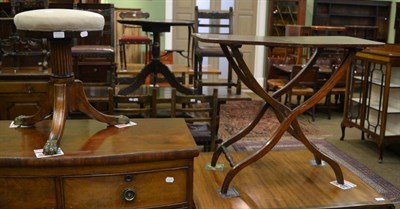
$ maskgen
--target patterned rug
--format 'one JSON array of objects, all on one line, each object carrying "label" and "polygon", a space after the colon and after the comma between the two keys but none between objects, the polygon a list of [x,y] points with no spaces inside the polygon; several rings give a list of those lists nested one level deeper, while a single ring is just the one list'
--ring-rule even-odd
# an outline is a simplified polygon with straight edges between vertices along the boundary
[{"label": "patterned rug", "polygon": [[[232,102],[228,102],[221,106],[220,115],[220,126],[219,133],[221,138],[226,139],[233,134],[238,132],[250,122],[257,113],[264,103],[261,101],[234,101]],[[261,138],[265,138],[273,131],[279,126],[279,122],[271,110],[267,110],[267,111],[261,120],[251,132],[245,137],[245,141],[252,140],[256,140],[257,142]],[[323,139],[329,134],[319,129],[319,128],[314,125],[309,115],[305,114],[300,116],[299,122],[304,133],[307,137],[317,139]],[[289,133],[285,133],[282,139],[294,139]]]},{"label": "patterned rug", "polygon": [[[310,117],[306,115],[299,117],[299,122],[307,138],[323,152],[358,176],[386,198],[394,203],[400,203],[400,189],[376,174],[371,170],[348,155],[324,139],[328,134],[321,130],[312,123]],[[248,124],[261,106],[264,103],[260,101],[246,101],[244,102],[229,102],[221,107],[220,120],[221,122],[219,132],[221,138],[225,140]],[[270,135],[271,131],[275,130],[279,123],[272,111],[268,111],[257,126],[243,139],[232,146],[237,151],[247,151],[256,150],[264,144]],[[274,148],[275,150],[290,149],[305,149],[304,145],[295,139],[290,134],[286,133]],[[240,111],[240,115],[236,114]]]}]

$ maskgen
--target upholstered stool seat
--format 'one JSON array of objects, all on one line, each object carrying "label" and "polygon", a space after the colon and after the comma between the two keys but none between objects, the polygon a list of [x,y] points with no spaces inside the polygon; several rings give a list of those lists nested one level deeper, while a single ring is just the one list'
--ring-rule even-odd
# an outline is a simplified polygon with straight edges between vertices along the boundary
[{"label": "upholstered stool seat", "polygon": [[105,21],[103,16],[99,14],[87,11],[66,9],[41,9],[39,10],[33,10],[17,14],[14,18],[14,22],[18,30],[36,31],[49,32],[73,32],[96,31],[102,31],[104,26]]},{"label": "upholstered stool seat", "polygon": [[97,111],[87,100],[81,81],[75,80],[72,68],[72,54],[71,49],[73,42],[73,38],[83,38],[101,34],[104,26],[104,17],[97,13],[79,10],[61,9],[42,9],[18,13],[14,18],[14,23],[19,34],[23,36],[30,37],[48,38],[50,42],[51,57],[51,71],[52,75],[49,84],[49,98],[47,103],[36,113],[30,116],[19,116],[14,120],[14,124],[19,125],[32,125],[46,118],[49,114],[53,114],[51,132],[47,141],[43,148],[44,154],[57,154],[64,128],[65,122],[70,111],[78,110],[99,121],[113,125],[120,123],[129,123],[129,118],[121,116],[110,116]]}]

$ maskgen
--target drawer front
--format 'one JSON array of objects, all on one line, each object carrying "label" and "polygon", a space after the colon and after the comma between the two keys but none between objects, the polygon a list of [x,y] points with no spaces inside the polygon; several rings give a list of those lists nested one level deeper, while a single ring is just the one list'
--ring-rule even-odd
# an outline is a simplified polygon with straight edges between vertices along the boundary
[{"label": "drawer front", "polygon": [[0,209],[5,209],[16,208],[20,209],[43,208],[49,209],[53,208],[57,208],[56,188],[54,179],[50,178],[36,178],[8,177],[4,178],[0,177]]},{"label": "drawer front", "polygon": [[24,81],[18,82],[10,82],[4,81],[6,82],[0,82],[0,94],[11,93],[21,93],[28,94],[39,93],[43,93],[48,91],[48,82],[45,81],[41,82],[22,82]]},{"label": "drawer front", "polygon": [[74,73],[76,78],[81,80],[84,82],[106,82],[110,83],[111,79],[111,66],[109,65],[79,65],[78,70],[79,68],[79,71]]},{"label": "drawer front", "polygon": [[65,208],[94,208],[99,209],[103,208],[107,209],[112,208],[137,208],[158,207],[175,205],[180,208],[184,203],[187,207],[188,201],[187,195],[188,181],[188,169],[184,168],[179,169],[165,170],[156,170],[145,172],[137,172],[114,175],[97,175],[73,177],[64,178],[63,181],[64,198],[65,202]]},{"label": "drawer front", "polygon": [[48,82],[22,82],[18,83],[14,82],[0,82],[0,120],[12,120],[16,117],[20,115],[31,115],[37,112],[48,100],[48,93],[47,95],[48,87]]}]

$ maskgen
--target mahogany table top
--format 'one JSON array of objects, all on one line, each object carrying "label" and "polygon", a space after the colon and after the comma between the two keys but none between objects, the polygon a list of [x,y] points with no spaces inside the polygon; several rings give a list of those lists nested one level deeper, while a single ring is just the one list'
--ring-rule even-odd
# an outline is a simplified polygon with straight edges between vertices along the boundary
[{"label": "mahogany table top", "polygon": [[374,41],[346,36],[258,36],[236,35],[229,35],[207,34],[193,34],[197,39],[203,42],[213,43],[230,44],[257,45],[263,45],[273,47],[318,47],[341,48],[352,48],[363,47],[361,48],[376,46],[383,46],[385,43]]},{"label": "mahogany table top", "polygon": [[95,120],[67,120],[64,132],[61,148],[65,155],[48,158],[45,160],[36,158],[33,150],[42,148],[47,139],[51,126],[51,120],[46,120],[36,123],[34,127],[26,128],[9,128],[10,121],[0,121],[0,127],[2,131],[0,133],[0,167],[5,166],[44,166],[91,165],[103,165],[108,163],[115,164],[155,161],[159,161],[171,159],[192,158],[198,155],[198,150],[191,134],[186,125],[184,119],[178,118],[168,118],[162,119],[134,119],[137,125],[125,128],[119,128],[102,123]]}]

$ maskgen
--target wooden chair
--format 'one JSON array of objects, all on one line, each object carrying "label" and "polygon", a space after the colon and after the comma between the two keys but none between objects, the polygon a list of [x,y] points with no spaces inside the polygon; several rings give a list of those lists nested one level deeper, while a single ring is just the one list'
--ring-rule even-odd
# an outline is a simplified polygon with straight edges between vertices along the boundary
[{"label": "wooden chair", "polygon": [[346,91],[346,78],[347,76],[348,75],[344,74],[339,81],[331,90],[326,96],[325,103],[327,107],[328,113],[328,119],[331,119],[332,107],[332,96],[334,96],[335,100],[334,104],[337,106],[339,105],[343,105]]},{"label": "wooden chair", "polygon": [[285,57],[268,57],[267,59],[265,76],[266,75],[265,83],[265,87],[267,91],[274,91],[278,89],[280,87],[286,84],[288,81],[289,76],[281,71],[276,69],[273,64],[276,64],[289,65],[288,59]]},{"label": "wooden chair", "polygon": [[[241,86],[239,78],[236,82],[233,81],[233,77],[232,68],[229,64],[228,69],[227,82],[203,82],[202,78],[203,74],[202,71],[203,65],[202,65],[204,57],[225,57],[223,52],[219,45],[200,45],[198,42],[194,41],[194,65],[194,85],[199,89],[199,93],[202,94],[202,86],[226,86],[230,88],[235,85],[236,89],[236,93],[239,94],[241,93]],[[197,33],[220,34],[233,34],[233,10],[231,6],[228,11],[211,11],[199,10],[197,6],[195,8],[195,17],[194,32]]]},{"label": "wooden chair", "polygon": [[[150,60],[150,50],[152,42],[152,41],[148,36],[146,32],[146,35],[140,35],[141,31],[140,30],[139,35],[128,35],[126,30],[129,28],[138,29],[140,29],[140,26],[137,26],[122,24],[122,36],[119,40],[121,69],[127,70],[126,45],[134,44],[139,45],[145,45],[144,59],[144,63],[147,64]],[[146,19],[150,17],[150,13],[144,12],[138,10],[134,10],[132,11],[124,11],[119,14],[119,17],[122,19],[129,18]]]},{"label": "wooden chair", "polygon": [[155,88],[151,89],[151,94],[143,95],[119,95],[115,94],[115,90],[112,88],[108,89],[109,100],[109,104],[108,106],[110,114],[121,114],[126,116],[130,118],[146,118],[150,117],[152,118],[156,117],[156,113],[157,111],[156,107],[157,89]]},{"label": "wooden chair", "polygon": [[[218,90],[214,89],[212,95],[187,95],[177,94],[176,89],[172,89],[171,108],[171,117],[178,117],[178,115],[186,115],[184,117],[196,143],[196,144],[204,147],[204,151],[214,151],[217,145],[223,141],[218,138],[219,117],[217,112],[218,110]],[[188,114],[192,117],[187,117]]]},{"label": "wooden chair", "polygon": [[[290,108],[292,105],[292,96],[296,96],[297,100],[297,105],[299,105],[301,100],[301,97],[308,98],[306,97],[311,97],[317,90],[317,82],[319,73],[319,69],[318,66],[314,66],[314,67],[304,73],[297,84],[290,90],[287,93],[285,97],[285,102]],[[290,79],[292,79],[301,71],[302,67],[301,65],[294,65],[291,72],[290,77]],[[316,120],[315,119],[315,106],[313,106],[311,110],[312,121]],[[279,86],[278,89],[282,88],[284,86]]]}]

